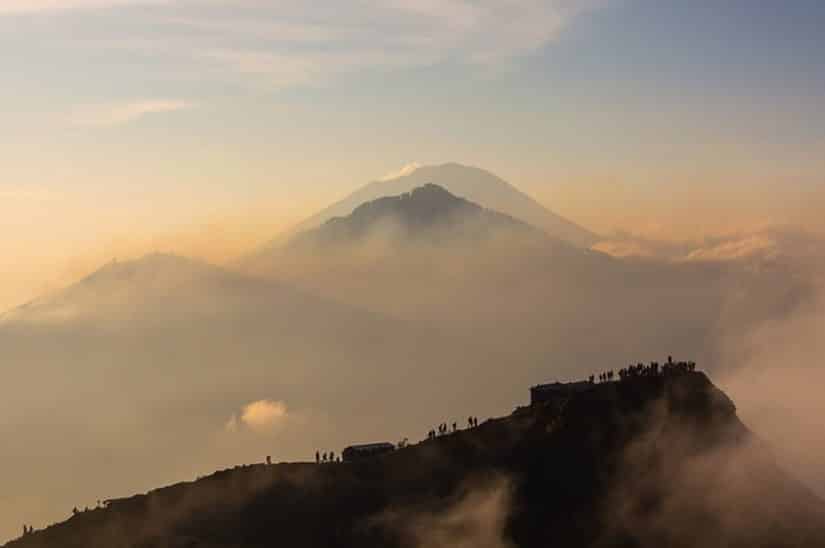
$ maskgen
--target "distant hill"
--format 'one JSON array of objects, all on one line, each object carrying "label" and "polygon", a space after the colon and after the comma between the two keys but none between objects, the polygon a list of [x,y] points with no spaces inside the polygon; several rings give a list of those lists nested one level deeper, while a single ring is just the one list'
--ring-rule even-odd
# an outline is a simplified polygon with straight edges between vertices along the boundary
[{"label": "distant hill", "polygon": [[0,324],[61,322],[99,318],[110,324],[119,317],[134,319],[136,314],[152,305],[165,306],[165,312],[174,315],[175,308],[188,300],[192,305],[197,298],[211,295],[216,299],[234,294],[239,296],[245,290],[254,292],[266,286],[271,291],[277,287],[281,292],[298,294],[282,284],[265,283],[203,262],[172,254],[152,253],[135,260],[121,261],[114,260],[104,265],[75,283],[59,291],[46,295],[9,311],[0,318]]},{"label": "distant hill", "polygon": [[[590,247],[600,239],[597,235],[546,209],[528,196],[497,176],[485,170],[453,163],[421,167],[411,173],[394,179],[372,182],[359,189],[296,226],[289,234],[293,235],[319,226],[335,217],[346,217],[362,204],[382,197],[400,195],[429,183],[437,184],[453,194],[486,208],[504,213],[534,226],[544,231],[550,236],[581,247]],[[278,239],[263,249],[263,253],[281,244],[284,239]]]},{"label": "distant hill", "polygon": [[424,441],[382,456],[353,463],[253,465],[224,470],[202,479],[111,502],[108,507],[82,512],[67,521],[6,544],[7,548],[246,547],[288,546],[292,548],[368,547],[594,547],[799,548],[825,545],[825,503],[774,465],[771,455],[737,418],[733,403],[700,372],[667,376],[640,377],[567,391],[563,386],[548,402],[518,409],[509,417],[484,421],[479,426]]},{"label": "distant hill", "polygon": [[330,219],[320,226],[297,235],[289,242],[292,248],[310,244],[338,246],[362,242],[371,237],[399,243],[424,241],[434,244],[470,244],[492,238],[510,235],[538,238],[545,235],[529,225],[504,214],[484,208],[454,195],[439,185],[427,184],[397,196],[386,196],[360,205],[349,215]]}]

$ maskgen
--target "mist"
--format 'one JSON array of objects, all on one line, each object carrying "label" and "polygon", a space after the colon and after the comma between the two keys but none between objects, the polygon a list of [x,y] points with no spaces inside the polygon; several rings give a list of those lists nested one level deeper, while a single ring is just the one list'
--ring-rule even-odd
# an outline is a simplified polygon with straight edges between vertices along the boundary
[{"label": "mist", "polygon": [[400,537],[402,546],[413,548],[510,548],[514,545],[507,539],[505,530],[511,509],[513,485],[511,479],[503,475],[495,475],[491,477],[480,477],[469,480],[458,489],[458,494],[437,509],[406,507],[388,509],[372,520]]},{"label": "mist", "polygon": [[[0,354],[0,548],[159,546],[324,546],[483,547],[548,546],[557,530],[596,548],[629,548],[622,535],[657,548],[758,546],[769,529],[804,543],[811,518],[825,547],[825,516],[810,516],[804,507],[825,509],[825,214],[825,3],[580,0],[0,0]],[[649,400],[672,401],[672,387],[706,393],[717,388],[736,405],[732,428],[684,422],[667,408],[645,408]]]},{"label": "mist", "polygon": [[733,546],[812,545],[823,517],[818,500],[804,484],[786,481],[770,446],[736,421],[726,421],[724,413],[715,416],[712,422],[685,421],[659,400],[649,412],[644,430],[625,450],[619,462],[603,507],[605,538],[628,537],[645,546],[693,546],[718,547]]},{"label": "mist", "polygon": [[825,384],[825,372],[822,361],[825,349],[821,334],[825,332],[825,295],[821,288],[814,300],[806,303],[788,317],[767,322],[730,342],[726,350],[736,368],[723,374],[719,380],[739,404],[743,420],[748,424],[773,447],[783,466],[788,472],[802,480],[821,496],[825,496],[825,436],[821,427],[821,417],[825,416],[825,404],[822,397],[822,388]]},{"label": "mist", "polygon": [[[505,415],[527,400],[527,387],[540,382],[582,379],[595,372],[670,355],[696,361],[731,392],[749,426],[777,448],[782,464],[820,493],[825,470],[819,457],[825,447],[814,418],[822,408],[816,387],[823,374],[817,359],[823,311],[816,238],[785,231],[747,253],[722,237],[693,247],[665,242],[645,243],[657,252],[622,256],[578,248],[497,217],[480,216],[410,232],[400,220],[387,217],[364,232],[331,240],[299,239],[225,267],[158,253],[133,261],[112,262],[73,285],[4,315],[0,327],[3,364],[12,364],[2,389],[4,419],[0,435],[16,442],[3,454],[4,492],[0,508],[0,538],[15,535],[23,522],[41,526],[66,518],[73,507],[94,506],[98,500],[129,495],[247,462],[312,460],[315,450],[337,452],[353,442],[420,440],[434,424]],[[410,531],[410,545],[448,545],[453,522],[431,526],[444,535],[424,541]],[[484,530],[489,546],[504,546],[498,531]],[[749,242],[766,241],[766,236],[738,235]],[[506,505],[494,489],[491,505]],[[473,521],[458,504],[458,519]]]}]

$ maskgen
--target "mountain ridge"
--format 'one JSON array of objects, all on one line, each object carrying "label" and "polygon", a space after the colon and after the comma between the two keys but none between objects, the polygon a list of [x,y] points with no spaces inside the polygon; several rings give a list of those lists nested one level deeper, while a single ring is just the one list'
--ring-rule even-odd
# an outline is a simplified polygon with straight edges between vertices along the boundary
[{"label": "mountain ridge", "polygon": [[204,546],[208,547],[288,545],[294,547],[401,546],[439,546],[436,540],[459,546],[521,546],[531,548],[552,544],[588,547],[732,547],[759,546],[796,547],[820,545],[825,536],[825,503],[778,469],[737,417],[734,403],[701,372],[636,377],[588,386],[557,385],[558,395],[519,409],[509,416],[483,421],[480,425],[433,438],[369,460],[323,465],[304,463],[240,465],[189,483],[181,483],[137,496],[112,501],[108,506],[80,513],[64,522],[8,543],[5,548],[83,548]]}]

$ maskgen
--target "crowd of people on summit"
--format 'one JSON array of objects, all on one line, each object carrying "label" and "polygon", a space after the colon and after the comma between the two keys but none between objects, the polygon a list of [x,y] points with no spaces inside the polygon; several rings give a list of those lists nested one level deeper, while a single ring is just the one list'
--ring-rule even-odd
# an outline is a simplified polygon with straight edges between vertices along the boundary
[{"label": "crowd of people on summit", "polygon": [[[618,371],[618,376],[620,381],[632,378],[656,376],[660,375],[665,376],[694,372],[696,366],[695,362],[674,362],[672,356],[668,356],[668,362],[661,365],[657,362],[652,362],[648,365],[640,363],[623,368]],[[611,382],[614,378],[614,370],[609,370],[598,375],[599,382]],[[591,384],[595,382],[596,376],[591,374],[588,379]]]},{"label": "crowd of people on summit", "polygon": [[[605,371],[597,375],[590,375],[587,380],[590,384],[594,384],[597,378],[600,383],[611,382],[618,375],[620,381],[641,377],[669,376],[694,372],[696,366],[695,362],[674,362],[672,356],[668,356],[668,361],[661,365],[657,362],[652,362],[648,365],[640,363],[620,369],[617,373],[613,370]],[[427,439],[431,440],[458,431],[458,425],[456,421],[449,424],[445,422],[430,430],[427,435]],[[323,452],[315,451],[315,464],[338,463],[342,462],[341,456],[336,455],[334,451]],[[468,430],[479,425],[477,416],[470,416],[467,420]],[[33,526],[23,525],[23,536],[31,535],[34,531]],[[402,448],[407,446],[409,440],[405,439],[398,444],[396,448]],[[84,511],[89,511],[89,507],[82,511],[74,508],[72,514],[76,515]],[[266,456],[266,465],[272,465],[271,457]],[[99,508],[102,502],[98,501]]]},{"label": "crowd of people on summit", "polygon": [[[451,426],[447,423],[440,424],[437,428],[433,428],[428,432],[427,439],[433,439],[447,434],[451,432],[458,432],[458,426],[457,422],[453,422]],[[468,428],[472,428],[478,426],[478,421],[477,417],[471,416],[467,419]]]},{"label": "crowd of people on summit", "polygon": [[[674,362],[672,356],[668,356],[667,362],[661,365],[657,362],[652,362],[648,365],[641,363],[630,365],[617,371],[611,370],[605,371],[597,375],[591,375],[587,378],[589,383],[594,384],[597,378],[599,383],[611,382],[618,376],[619,382],[634,378],[643,377],[666,376],[687,373],[695,371],[696,362]],[[431,440],[458,431],[458,422],[449,423],[445,422],[429,430],[426,439]],[[315,456],[316,463],[321,464],[341,462],[341,457],[335,455],[333,451],[323,453],[316,451]],[[467,420],[468,428],[478,427],[478,417],[470,416]],[[403,443],[399,443],[398,448],[405,447],[407,443],[405,439]]]}]

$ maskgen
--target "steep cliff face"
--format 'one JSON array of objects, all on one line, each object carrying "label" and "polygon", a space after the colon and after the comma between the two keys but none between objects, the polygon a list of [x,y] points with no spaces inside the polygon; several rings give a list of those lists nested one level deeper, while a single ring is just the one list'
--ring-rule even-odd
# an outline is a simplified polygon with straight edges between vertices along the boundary
[{"label": "steep cliff face", "polygon": [[738,419],[733,402],[701,373],[683,373],[598,384],[545,404],[518,408],[511,416],[482,422],[479,426],[431,439],[376,458],[353,463],[252,465],[223,471],[193,483],[181,484],[110,504],[8,544],[8,548],[53,547],[288,546],[292,547],[369,546],[504,546],[685,547],[821,546],[825,540],[825,504],[777,468],[768,453]]}]

